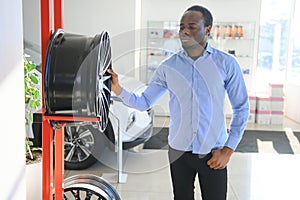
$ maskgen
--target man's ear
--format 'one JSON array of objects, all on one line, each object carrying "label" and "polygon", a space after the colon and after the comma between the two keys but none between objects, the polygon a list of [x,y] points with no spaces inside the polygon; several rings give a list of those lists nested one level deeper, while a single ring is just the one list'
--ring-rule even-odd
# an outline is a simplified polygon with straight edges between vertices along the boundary
[{"label": "man's ear", "polygon": [[209,36],[210,35],[211,27],[210,25],[209,25],[205,27],[206,34]]}]

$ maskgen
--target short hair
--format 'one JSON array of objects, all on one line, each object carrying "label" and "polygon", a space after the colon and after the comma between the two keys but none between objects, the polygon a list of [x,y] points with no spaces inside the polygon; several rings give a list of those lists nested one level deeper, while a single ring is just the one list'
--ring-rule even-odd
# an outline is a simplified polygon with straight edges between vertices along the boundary
[{"label": "short hair", "polygon": [[186,10],[186,12],[189,11],[197,11],[202,13],[204,20],[204,24],[206,28],[206,26],[210,26],[212,27],[213,22],[213,18],[211,12],[206,8],[202,6],[196,5],[194,5],[190,7]]}]

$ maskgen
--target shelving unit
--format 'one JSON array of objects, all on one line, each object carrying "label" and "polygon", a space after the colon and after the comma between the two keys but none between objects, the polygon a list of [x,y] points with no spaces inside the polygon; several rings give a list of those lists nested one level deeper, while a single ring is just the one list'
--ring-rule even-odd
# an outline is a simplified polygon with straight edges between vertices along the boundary
[{"label": "shelving unit", "polygon": [[181,49],[181,45],[178,34],[178,21],[150,21],[148,22],[147,45],[147,56],[146,63],[147,67],[146,74],[147,72],[146,78],[146,82],[149,82],[154,72],[157,68],[160,62],[167,58],[169,56]]}]

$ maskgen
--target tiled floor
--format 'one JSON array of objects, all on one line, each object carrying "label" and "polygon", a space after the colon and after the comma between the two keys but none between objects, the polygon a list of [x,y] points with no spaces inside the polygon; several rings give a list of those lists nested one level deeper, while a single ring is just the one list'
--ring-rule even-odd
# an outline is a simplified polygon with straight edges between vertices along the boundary
[{"label": "tiled floor", "polygon": [[[277,126],[248,125],[247,129],[272,130],[285,130],[293,150],[295,154],[279,154],[275,151],[272,151],[272,144],[268,143],[260,143],[261,147],[259,153],[234,153],[228,166],[229,181],[228,182],[228,200],[295,200],[300,199],[299,187],[300,183],[300,145],[298,140],[293,137],[292,131],[300,131],[300,125],[288,119],[285,119],[284,125]],[[123,200],[172,200],[172,194],[171,179],[168,166],[167,150],[138,150],[123,151],[123,175],[127,175],[126,183],[118,183],[117,178],[117,158],[116,154],[109,151],[100,159],[101,161],[88,169],[80,171],[75,171],[65,170],[66,177],[78,174],[93,174],[101,176],[112,184],[116,189]],[[198,182],[196,180],[195,196],[195,200],[200,200],[201,198]],[[157,119],[155,126],[167,125],[168,119]]]}]

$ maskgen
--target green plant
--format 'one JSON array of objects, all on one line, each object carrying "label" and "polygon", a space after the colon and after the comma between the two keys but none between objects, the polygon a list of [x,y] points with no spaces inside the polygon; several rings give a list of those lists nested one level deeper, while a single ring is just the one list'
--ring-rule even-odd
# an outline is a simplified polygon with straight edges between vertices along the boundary
[{"label": "green plant", "polygon": [[[25,126],[30,126],[31,122],[33,122],[33,111],[34,111],[40,108],[41,104],[41,94],[39,88],[39,78],[38,73],[36,69],[36,64],[27,60],[26,56],[24,56],[24,80],[25,102]],[[36,159],[36,156],[34,156],[33,152],[38,150],[39,153],[42,150],[39,148],[32,148],[33,144],[33,143],[28,137],[26,133],[25,141],[25,145],[26,161],[28,161],[28,159],[32,160]]]},{"label": "green plant", "polygon": [[33,117],[32,110],[37,110],[41,105],[41,96],[40,91],[38,86],[39,82],[39,78],[38,73],[36,69],[36,64],[27,60],[27,59],[24,55],[24,74],[25,98],[26,114],[25,112],[26,125],[30,125],[28,123],[33,121]]},{"label": "green plant", "polygon": [[27,136],[25,139],[25,145],[26,159],[26,163],[30,163],[34,160],[39,160],[37,161],[41,160],[41,152],[42,152],[41,148],[35,147],[33,147],[33,143]]}]

